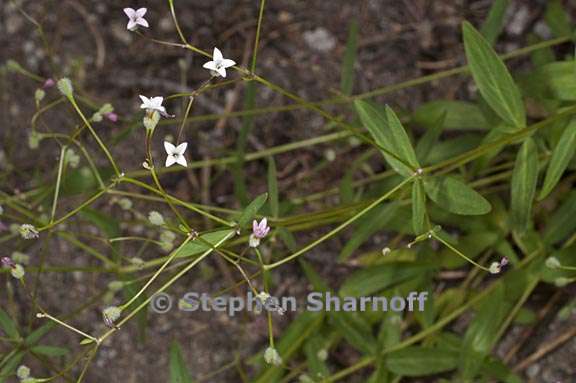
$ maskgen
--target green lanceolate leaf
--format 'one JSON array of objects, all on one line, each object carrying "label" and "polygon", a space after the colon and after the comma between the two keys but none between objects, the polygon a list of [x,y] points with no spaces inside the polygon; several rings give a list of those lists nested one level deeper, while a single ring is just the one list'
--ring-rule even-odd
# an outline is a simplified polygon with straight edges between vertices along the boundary
[{"label": "green lanceolate leaf", "polygon": [[445,116],[443,126],[445,130],[484,130],[489,129],[490,125],[479,106],[473,103],[461,101],[436,100],[425,103],[417,108],[413,115],[413,122],[429,129],[435,126],[444,114]]},{"label": "green lanceolate leaf", "polygon": [[345,260],[353,254],[355,250],[359,248],[362,244],[372,237],[375,233],[384,228],[394,217],[398,208],[398,203],[389,203],[375,208],[366,215],[358,224],[351,238],[343,247],[337,260],[341,262]]},{"label": "green lanceolate leaf", "polygon": [[414,279],[428,271],[434,268],[430,263],[407,264],[406,262],[394,262],[362,269],[353,273],[350,277],[346,279],[339,291],[340,296],[349,296],[356,297],[369,296],[394,286],[405,281]]},{"label": "green lanceolate leaf", "polygon": [[474,377],[480,369],[485,358],[489,353],[496,340],[496,336],[502,319],[505,313],[506,305],[504,301],[504,287],[500,284],[490,295],[484,298],[474,319],[468,328],[465,335],[462,347],[461,359],[459,365],[464,381],[468,381]]},{"label": "green lanceolate leaf", "polygon": [[238,221],[238,227],[242,228],[246,227],[252,220],[265,203],[268,197],[268,193],[264,193],[255,198],[246,208],[243,212]]},{"label": "green lanceolate leaf", "polygon": [[528,138],[524,142],[517,154],[511,182],[511,211],[512,223],[516,230],[523,231],[527,229],[531,216],[532,206],[534,199],[538,177],[538,173],[539,165],[537,148],[532,138]]},{"label": "green lanceolate leaf", "polygon": [[0,308],[0,329],[2,329],[7,336],[14,339],[19,339],[19,333],[16,325],[14,322],[6,312]]},{"label": "green lanceolate leaf", "polygon": [[[189,242],[178,251],[177,257],[185,257],[190,256],[197,255],[211,248],[209,244],[215,245],[214,246],[235,231],[232,229],[226,229],[224,230],[220,230],[203,234],[200,236],[201,240],[195,240]],[[159,258],[158,263],[160,264],[163,260]]]},{"label": "green lanceolate leaf", "polygon": [[53,357],[56,357],[65,355],[69,353],[69,350],[65,348],[53,346],[39,345],[31,348],[31,351],[40,354]]},{"label": "green lanceolate leaf", "polygon": [[506,12],[506,10],[509,4],[509,0],[495,0],[492,5],[489,13],[487,18],[483,24],[481,30],[482,34],[491,45],[495,43],[504,26],[504,19]]},{"label": "green lanceolate leaf", "polygon": [[355,106],[356,110],[362,122],[367,128],[377,144],[384,149],[382,152],[386,160],[395,171],[406,177],[412,176],[415,170],[421,167],[419,164],[409,138],[400,121],[392,109],[386,106],[384,111],[370,103],[362,100],[355,100]]},{"label": "green lanceolate leaf", "polygon": [[512,126],[518,128],[525,127],[526,123],[525,111],[520,92],[505,65],[490,45],[490,44],[469,22],[464,22],[463,27],[463,33],[465,49],[468,62],[472,75],[481,95],[499,117]]},{"label": "green lanceolate leaf", "polygon": [[572,190],[559,207],[552,215],[547,222],[543,235],[544,242],[551,245],[556,244],[564,240],[573,234],[576,229],[576,190]]},{"label": "green lanceolate leaf", "polygon": [[566,12],[562,4],[562,0],[549,0],[547,6],[545,14],[545,18],[546,22],[556,37],[569,36],[572,32],[570,17]]},{"label": "green lanceolate leaf", "polygon": [[473,189],[457,179],[450,177],[433,177],[424,179],[424,188],[428,197],[439,206],[453,213],[463,215],[482,215],[488,213],[491,209],[490,203],[481,195]]},{"label": "green lanceolate leaf", "polygon": [[352,93],[354,81],[354,66],[356,59],[358,35],[358,24],[356,20],[352,20],[349,26],[349,30],[348,35],[342,68],[341,81],[341,92],[346,95],[351,95]]},{"label": "green lanceolate leaf", "polygon": [[278,191],[277,172],[275,162],[273,157],[270,157],[268,161],[268,188],[270,196],[269,204],[270,206],[270,211],[273,217],[278,217],[279,213],[279,198]]},{"label": "green lanceolate leaf", "polygon": [[445,124],[447,113],[445,112],[430,126],[429,126],[425,134],[421,137],[416,146],[416,155],[420,162],[425,164],[428,163],[428,159],[433,148],[437,144]]},{"label": "green lanceolate leaf", "polygon": [[192,383],[193,381],[183,356],[181,348],[178,342],[173,341],[170,347],[169,365],[170,367],[170,383]]},{"label": "green lanceolate leaf", "polygon": [[458,362],[458,356],[457,352],[450,350],[434,348],[414,346],[410,346],[400,350],[392,352],[387,356],[385,363],[389,370],[398,375],[415,377],[435,374],[456,369]]},{"label": "green lanceolate leaf", "polygon": [[542,189],[539,195],[539,200],[544,199],[549,194],[559,181],[562,175],[566,169],[571,159],[574,155],[576,148],[576,118],[573,118],[566,127],[557,145],[554,149],[547,169]]},{"label": "green lanceolate leaf", "polygon": [[417,179],[412,185],[412,223],[415,236],[422,233],[427,229],[425,229],[426,209],[426,197],[423,185],[421,180]]}]

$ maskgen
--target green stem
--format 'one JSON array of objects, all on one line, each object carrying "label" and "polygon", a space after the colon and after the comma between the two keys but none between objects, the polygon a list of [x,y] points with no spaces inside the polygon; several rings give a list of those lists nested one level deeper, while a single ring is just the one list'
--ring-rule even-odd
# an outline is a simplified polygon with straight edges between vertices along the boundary
[{"label": "green stem", "polygon": [[254,51],[252,61],[252,63],[250,71],[254,74],[256,66],[257,61],[257,57],[259,46],[260,36],[263,18],[265,6],[266,4],[266,0],[261,0],[260,3],[260,7],[257,26],[255,39],[254,46]]},{"label": "green stem", "polygon": [[470,258],[465,255],[449,243],[435,233],[434,231],[430,231],[430,235],[435,239],[442,243],[443,244],[452,251],[470,263],[476,266],[481,269],[489,272],[491,270],[490,269],[486,267],[479,264]]},{"label": "green stem", "polygon": [[168,258],[146,283],[129,301],[119,307],[123,310],[130,306],[133,302],[137,300],[142,293],[153,283],[160,274],[179,253],[182,248],[187,245],[190,241],[194,239],[193,235],[189,235],[176,250],[174,250]]},{"label": "green stem", "polygon": [[60,187],[64,166],[67,147],[64,145],[61,150],[61,156],[60,154],[59,164],[56,183],[51,213],[51,217],[50,221],[51,223],[54,221],[55,217]]},{"label": "green stem", "polygon": [[415,176],[412,176],[405,179],[396,186],[366,207],[331,231],[293,254],[275,263],[264,265],[264,270],[270,270],[292,260],[305,253],[319,244],[330,238],[351,224],[388,198],[405,185],[413,180]]},{"label": "green stem", "polygon": [[[177,280],[184,275],[190,270],[197,264],[209,255],[214,249],[208,249],[179,272],[158,289],[155,293],[157,294],[164,291],[169,287]],[[147,306],[153,297],[153,295],[144,300],[141,304],[132,311],[117,324],[117,328],[111,329],[100,337],[99,340],[103,341],[134,316],[140,311]],[[222,239],[215,244],[214,247],[218,247],[233,236],[236,234],[232,231]]]},{"label": "green stem", "polygon": [[121,173],[114,160],[111,154],[105,145],[95,131],[88,120],[86,118],[81,110],[78,105],[73,95],[67,98],[73,106],[76,111],[80,116],[86,126],[87,127],[98,144],[104,152],[112,166],[117,177],[120,177]]}]

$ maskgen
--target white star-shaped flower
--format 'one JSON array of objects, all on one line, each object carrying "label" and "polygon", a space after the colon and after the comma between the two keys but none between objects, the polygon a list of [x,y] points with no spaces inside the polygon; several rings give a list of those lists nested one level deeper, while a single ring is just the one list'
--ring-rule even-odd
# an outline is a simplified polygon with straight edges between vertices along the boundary
[{"label": "white star-shaped flower", "polygon": [[159,97],[154,97],[148,98],[144,96],[140,95],[139,96],[142,101],[142,103],[140,107],[141,109],[145,109],[149,112],[156,111],[163,115],[167,114],[166,110],[164,106],[162,106],[163,101],[163,97],[157,96]]},{"label": "white star-shaped flower", "polygon": [[205,63],[202,67],[209,70],[213,73],[217,74],[225,78],[226,76],[226,68],[234,66],[236,62],[230,59],[225,59],[221,52],[218,48],[214,48],[213,55],[213,60]]},{"label": "white star-shaped flower", "polygon": [[133,31],[137,29],[139,25],[148,28],[149,26],[148,22],[143,18],[147,11],[147,8],[139,8],[137,11],[132,8],[124,8],[123,11],[128,16],[129,20],[127,26],[127,30]]},{"label": "white star-shaped flower", "polygon": [[172,143],[165,141],[164,145],[167,155],[165,166],[169,167],[177,163],[187,168],[187,162],[184,154],[187,148],[187,142],[182,143],[175,147]]}]

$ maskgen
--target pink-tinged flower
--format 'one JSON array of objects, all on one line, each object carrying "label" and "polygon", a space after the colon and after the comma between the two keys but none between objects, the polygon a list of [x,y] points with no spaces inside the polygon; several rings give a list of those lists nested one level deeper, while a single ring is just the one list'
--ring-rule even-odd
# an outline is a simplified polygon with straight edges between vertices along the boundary
[{"label": "pink-tinged flower", "polygon": [[117,114],[113,112],[108,112],[110,113],[105,113],[104,116],[109,120],[114,123],[116,123],[118,120],[118,116]]},{"label": "pink-tinged flower", "polygon": [[253,222],[253,232],[249,238],[249,246],[255,248],[259,246],[260,240],[264,238],[269,232],[270,228],[267,223],[267,219],[263,218],[259,224],[255,219]]},{"label": "pink-tinged flower", "polygon": [[187,142],[182,143],[175,147],[172,143],[165,141],[164,145],[167,155],[165,166],[169,167],[177,163],[185,167],[187,166],[187,162],[184,154],[187,148]]},{"label": "pink-tinged flower", "polygon": [[269,232],[270,228],[267,223],[267,219],[263,218],[259,224],[255,219],[253,222],[253,235],[257,238],[261,239],[265,237]]},{"label": "pink-tinged flower", "polygon": [[213,75],[217,75],[221,76],[225,78],[226,76],[226,68],[234,66],[236,62],[230,59],[225,59],[221,52],[218,48],[214,48],[213,55],[213,60],[205,63],[203,66],[203,68],[210,70]]},{"label": "pink-tinged flower", "polygon": [[138,26],[142,26],[148,28],[149,26],[148,22],[143,18],[147,11],[147,8],[139,8],[137,11],[132,8],[124,8],[124,13],[128,16],[129,20],[127,25],[127,29],[131,31],[135,31],[138,27]]},{"label": "pink-tinged flower", "polygon": [[16,266],[14,261],[11,258],[7,257],[2,257],[1,260],[2,265],[7,268],[13,268]]},{"label": "pink-tinged flower", "polygon": [[54,79],[50,78],[49,78],[44,82],[43,87],[45,89],[47,89],[53,87],[56,83]]}]

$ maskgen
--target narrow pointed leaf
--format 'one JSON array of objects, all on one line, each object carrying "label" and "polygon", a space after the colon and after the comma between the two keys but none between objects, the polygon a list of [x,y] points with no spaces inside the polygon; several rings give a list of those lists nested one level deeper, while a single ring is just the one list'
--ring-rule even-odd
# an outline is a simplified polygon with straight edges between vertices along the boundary
[{"label": "narrow pointed leaf", "polygon": [[416,147],[416,155],[420,162],[425,164],[428,163],[428,158],[432,150],[437,143],[440,136],[445,125],[447,114],[446,112],[443,112],[433,124],[429,127],[424,135],[420,139]]},{"label": "narrow pointed leaf", "polygon": [[424,179],[424,186],[427,196],[439,206],[453,213],[463,215],[482,215],[488,213],[491,209],[491,205],[484,197],[462,182],[452,177],[432,177]]},{"label": "narrow pointed leaf", "polygon": [[425,230],[426,206],[426,197],[421,179],[417,179],[412,185],[412,224],[414,232],[417,235],[423,233]]},{"label": "narrow pointed leaf", "polygon": [[356,59],[357,48],[358,32],[358,24],[356,20],[351,20],[349,27],[348,37],[345,50],[341,78],[341,92],[346,95],[351,95],[352,93],[354,81],[354,66]]},{"label": "narrow pointed leaf", "polygon": [[268,161],[268,189],[270,198],[269,203],[270,207],[270,211],[273,217],[278,217],[279,213],[279,197],[278,193],[277,172],[275,162],[273,157],[270,157]]},{"label": "narrow pointed leaf", "polygon": [[245,209],[240,217],[238,221],[238,227],[243,228],[249,224],[259,211],[262,207],[268,198],[268,194],[264,193],[255,198]]},{"label": "narrow pointed leaf", "polygon": [[538,176],[539,165],[537,148],[532,138],[527,138],[518,152],[512,177],[511,186],[511,213],[513,226],[520,231],[526,230],[530,221]]},{"label": "narrow pointed leaf", "polygon": [[382,152],[386,160],[395,171],[406,177],[412,176],[414,170],[420,168],[419,164],[409,138],[400,121],[392,109],[387,106],[383,111],[372,104],[362,100],[355,100],[355,106],[356,110],[362,122],[367,128],[377,144],[384,149]]},{"label": "narrow pointed leaf", "polygon": [[566,127],[557,145],[554,149],[547,169],[542,189],[539,195],[539,200],[544,199],[553,189],[559,181],[561,177],[575,153],[576,147],[576,118],[573,118]]},{"label": "narrow pointed leaf", "polygon": [[398,375],[416,377],[430,375],[452,370],[456,368],[458,364],[458,355],[455,351],[436,348],[432,348],[415,346],[408,346],[407,348],[392,352],[387,357],[385,363],[389,370]]},{"label": "narrow pointed leaf", "polygon": [[483,24],[481,30],[482,34],[491,45],[495,43],[504,26],[504,19],[506,14],[506,10],[509,4],[509,0],[495,0],[491,7],[487,18]]},{"label": "narrow pointed leaf", "polygon": [[17,339],[20,337],[19,334],[16,324],[14,322],[6,312],[0,308],[0,328],[8,338]]},{"label": "narrow pointed leaf", "polygon": [[462,348],[461,359],[459,365],[465,381],[469,381],[477,374],[481,367],[485,358],[489,353],[496,339],[501,320],[504,316],[506,307],[504,300],[504,287],[499,285],[488,297],[484,298],[476,315],[466,332]]},{"label": "narrow pointed leaf", "polygon": [[545,16],[545,20],[555,36],[558,37],[570,36],[572,32],[570,17],[564,8],[561,0],[549,0],[546,9]]},{"label": "narrow pointed leaf", "polygon": [[170,383],[192,383],[193,381],[183,356],[181,348],[178,342],[173,341],[170,347],[170,356],[169,360],[170,372]]},{"label": "narrow pointed leaf", "polygon": [[465,49],[468,62],[472,75],[481,95],[499,117],[507,123],[516,128],[523,128],[526,124],[526,116],[522,98],[520,92],[513,79],[502,60],[496,53],[485,38],[468,22],[464,22],[463,27],[463,33]]}]

